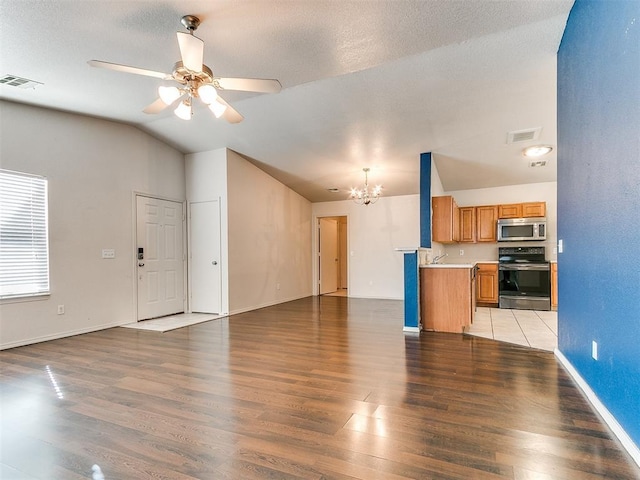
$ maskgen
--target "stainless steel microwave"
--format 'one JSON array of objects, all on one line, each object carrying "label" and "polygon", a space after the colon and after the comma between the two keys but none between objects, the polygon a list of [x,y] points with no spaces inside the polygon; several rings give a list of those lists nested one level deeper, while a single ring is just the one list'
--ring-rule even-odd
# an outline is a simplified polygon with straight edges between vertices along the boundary
[{"label": "stainless steel microwave", "polygon": [[511,219],[499,219],[497,225],[497,240],[500,242],[515,241],[541,241],[546,240],[546,218],[513,218]]}]

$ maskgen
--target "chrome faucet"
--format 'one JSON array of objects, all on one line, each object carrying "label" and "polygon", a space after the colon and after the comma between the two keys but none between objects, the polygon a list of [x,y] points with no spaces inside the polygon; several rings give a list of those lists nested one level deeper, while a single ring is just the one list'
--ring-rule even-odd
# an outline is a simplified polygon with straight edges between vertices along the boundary
[{"label": "chrome faucet", "polygon": [[432,263],[433,264],[437,264],[439,260],[449,255],[446,253],[439,255],[433,258]]}]

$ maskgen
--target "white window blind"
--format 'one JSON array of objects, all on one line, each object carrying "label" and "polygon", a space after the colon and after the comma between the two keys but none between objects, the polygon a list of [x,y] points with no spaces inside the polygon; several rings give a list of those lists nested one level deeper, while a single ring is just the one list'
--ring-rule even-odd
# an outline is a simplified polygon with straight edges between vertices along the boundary
[{"label": "white window blind", "polygon": [[0,298],[37,295],[49,293],[48,232],[47,211],[47,180],[41,177],[0,169]]}]

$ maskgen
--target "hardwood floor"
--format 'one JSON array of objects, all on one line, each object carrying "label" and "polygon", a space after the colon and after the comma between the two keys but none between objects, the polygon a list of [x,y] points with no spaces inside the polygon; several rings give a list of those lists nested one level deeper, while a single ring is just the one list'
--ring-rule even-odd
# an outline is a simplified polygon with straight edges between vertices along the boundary
[{"label": "hardwood floor", "polygon": [[0,479],[90,479],[92,464],[99,464],[106,479],[514,479],[518,480],[640,478],[640,471],[595,413],[552,354],[485,339],[453,334],[402,334],[403,302],[332,297],[313,297],[164,333],[117,328],[0,352],[2,378]]}]

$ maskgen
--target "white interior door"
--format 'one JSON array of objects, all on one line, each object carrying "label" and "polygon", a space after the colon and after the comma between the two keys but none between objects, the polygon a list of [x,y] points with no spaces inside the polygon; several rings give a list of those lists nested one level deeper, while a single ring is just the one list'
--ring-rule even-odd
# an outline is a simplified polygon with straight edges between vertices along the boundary
[{"label": "white interior door", "polygon": [[339,272],[338,253],[338,220],[330,218],[321,218],[319,221],[319,235],[320,239],[319,243],[320,247],[319,255],[320,275],[320,295],[337,291],[338,287],[338,276]]},{"label": "white interior door", "polygon": [[190,274],[190,307],[192,312],[220,314],[221,292],[221,270],[220,261],[221,257],[220,236],[220,214],[219,201],[214,201],[190,203],[190,264],[189,268]]},{"label": "white interior door", "polygon": [[184,312],[184,267],[183,244],[183,208],[182,203],[141,196],[136,197],[137,208],[136,213],[137,271],[138,321]]}]

